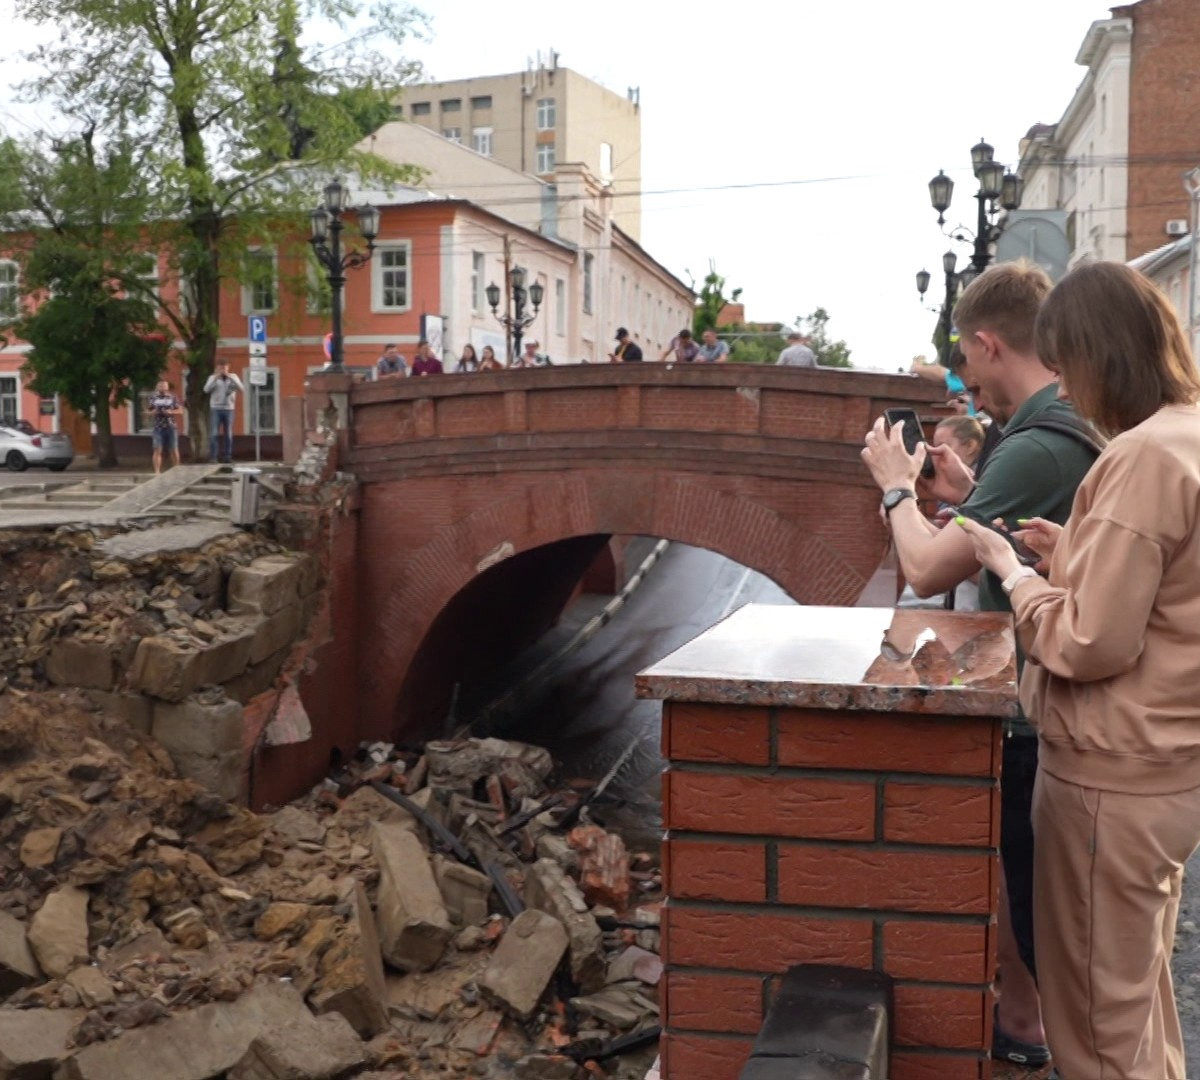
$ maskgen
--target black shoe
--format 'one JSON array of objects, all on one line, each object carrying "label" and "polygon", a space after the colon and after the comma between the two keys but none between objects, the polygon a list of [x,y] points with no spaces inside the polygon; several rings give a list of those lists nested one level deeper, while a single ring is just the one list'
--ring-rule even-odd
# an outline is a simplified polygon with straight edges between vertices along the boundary
[{"label": "black shoe", "polygon": [[994,1015],[993,1040],[991,1055],[994,1059],[1038,1069],[1051,1061],[1050,1049],[1044,1044],[1030,1044],[1021,1042],[1007,1035],[998,1025],[998,1010]]}]

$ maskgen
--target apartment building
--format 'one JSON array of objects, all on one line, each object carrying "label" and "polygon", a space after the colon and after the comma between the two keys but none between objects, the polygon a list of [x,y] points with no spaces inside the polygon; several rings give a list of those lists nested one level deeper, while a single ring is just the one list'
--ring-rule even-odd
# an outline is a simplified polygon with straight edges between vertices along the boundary
[{"label": "apartment building", "polygon": [[641,131],[638,91],[632,88],[623,96],[559,64],[557,54],[552,52],[522,72],[407,86],[403,100],[396,105],[397,116],[518,171],[549,179],[560,163],[582,164],[603,183],[610,185],[615,200],[614,216],[621,230],[636,240],[640,237]]},{"label": "apartment building", "polygon": [[1034,124],[1021,144],[1020,171],[1026,182],[1023,210],[1052,209],[1064,210],[1072,264],[1089,259],[1127,261],[1155,250],[1189,230],[1190,201],[1183,175],[1200,162],[1196,133],[1200,128],[1200,81],[1195,76],[1195,57],[1200,54],[1200,24],[1194,0],[1142,0],[1111,9],[1111,17],[1091,24],[1075,59],[1087,72],[1057,124]]}]

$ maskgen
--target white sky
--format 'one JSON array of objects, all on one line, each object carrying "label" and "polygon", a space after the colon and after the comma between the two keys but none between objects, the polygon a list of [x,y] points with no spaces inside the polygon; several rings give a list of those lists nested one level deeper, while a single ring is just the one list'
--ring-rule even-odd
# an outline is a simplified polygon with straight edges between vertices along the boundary
[{"label": "white sky", "polygon": [[[942,167],[958,185],[947,223],[974,225],[976,208],[968,149],[983,135],[996,147],[996,159],[1015,166],[1020,138],[1034,122],[1057,122],[1086,71],[1073,60],[1092,21],[1110,17],[1104,0],[1008,0],[1003,5],[957,0],[941,4],[905,4],[889,0],[743,0],[736,4],[620,0],[504,5],[492,0],[417,0],[432,22],[431,40],[413,43],[408,53],[424,62],[429,78],[448,79],[520,70],[539,51],[557,50],[561,63],[624,94],[628,86],[641,87],[644,247],[685,281],[689,271],[700,281],[711,257],[731,288],[741,286],[749,320],[787,322],[822,305],[831,313],[831,332],[849,342],[855,364],[895,370],[917,354],[934,355],[929,339],[937,316],[919,303],[913,275],[924,266],[934,277],[926,303],[941,303],[941,253],[954,246],[964,266],[971,250],[940,235],[926,183]],[[5,41],[9,51],[32,38],[15,25]],[[13,0],[0,0],[0,24],[10,24]],[[0,100],[0,124],[14,121],[14,111]],[[9,60],[0,80],[12,79],[15,65]]]}]

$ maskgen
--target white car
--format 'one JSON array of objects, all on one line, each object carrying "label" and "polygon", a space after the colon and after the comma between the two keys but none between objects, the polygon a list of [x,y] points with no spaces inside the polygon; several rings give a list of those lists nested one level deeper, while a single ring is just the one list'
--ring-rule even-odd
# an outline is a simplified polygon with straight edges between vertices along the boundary
[{"label": "white car", "polygon": [[73,460],[75,451],[68,435],[40,432],[25,420],[0,421],[0,460],[10,471],[19,472],[31,466],[44,466],[55,472],[65,470]]}]

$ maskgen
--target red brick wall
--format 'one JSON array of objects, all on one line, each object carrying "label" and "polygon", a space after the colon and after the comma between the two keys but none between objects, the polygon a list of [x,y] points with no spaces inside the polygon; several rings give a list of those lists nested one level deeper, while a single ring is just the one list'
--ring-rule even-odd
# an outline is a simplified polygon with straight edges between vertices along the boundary
[{"label": "red brick wall", "polygon": [[989,1076],[999,804],[999,723],[989,720],[672,703],[664,704],[663,747],[670,766],[664,777],[665,873],[664,961],[667,965],[663,1046],[664,1080],[736,1080],[770,1002],[776,976],[790,966],[811,961],[884,970],[897,980],[892,1080],[980,1080]]},{"label": "red brick wall", "polygon": [[1182,174],[1197,165],[1200,122],[1200,21],[1195,0],[1145,0],[1113,11],[1133,19],[1129,124],[1128,259],[1155,249],[1171,240],[1164,231],[1167,219],[1189,219],[1189,201],[1182,183]]}]

